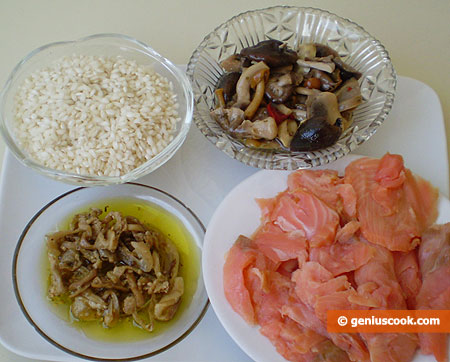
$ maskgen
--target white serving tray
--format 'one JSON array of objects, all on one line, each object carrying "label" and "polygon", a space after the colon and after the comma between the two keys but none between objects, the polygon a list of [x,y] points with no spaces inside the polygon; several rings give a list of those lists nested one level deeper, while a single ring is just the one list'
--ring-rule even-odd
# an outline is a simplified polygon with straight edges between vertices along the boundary
[{"label": "white serving tray", "polygon": [[[59,361],[74,361],[74,357],[64,353],[45,341],[31,326],[22,314],[15,300],[11,279],[12,257],[17,240],[29,219],[50,200],[75,187],[44,178],[21,165],[10,153],[6,150],[0,182],[0,241],[1,245],[0,260],[0,343],[9,350],[23,356],[40,360]],[[430,87],[412,78],[399,77],[396,100],[388,118],[378,132],[354,153],[380,157],[386,152],[403,154],[407,167],[429,180],[448,197],[449,189],[447,146],[442,111],[438,97]],[[153,173],[136,181],[163,189],[181,200],[197,214],[206,226],[215,209],[228,192],[237,184],[257,170],[232,159],[217,149],[193,126],[183,146],[170,161]],[[181,342],[169,350],[154,357],[151,361],[225,361],[250,361],[223,329],[211,308],[201,322],[192,333]]]}]

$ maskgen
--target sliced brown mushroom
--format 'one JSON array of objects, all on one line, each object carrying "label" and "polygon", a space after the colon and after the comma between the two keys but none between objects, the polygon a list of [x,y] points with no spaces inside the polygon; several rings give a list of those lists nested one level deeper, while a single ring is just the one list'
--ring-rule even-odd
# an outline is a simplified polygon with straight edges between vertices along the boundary
[{"label": "sliced brown mushroom", "polygon": [[334,93],[326,92],[322,92],[310,98],[307,103],[307,118],[298,128],[291,142],[290,147],[291,151],[312,151],[328,147],[336,143],[342,133],[343,122],[343,117],[340,113],[338,107],[337,98]]},{"label": "sliced brown mushroom", "polygon": [[330,56],[335,57],[339,57],[339,55],[335,50],[328,46],[324,44],[317,43],[313,43],[314,47],[315,47],[316,51],[315,57],[321,57],[321,58]]},{"label": "sliced brown mushroom", "polygon": [[293,83],[292,75],[289,73],[272,73],[270,77],[266,86],[265,93],[266,96],[269,101],[275,103],[283,103],[287,101],[292,94],[294,90],[295,85]]},{"label": "sliced brown mushroom", "polygon": [[146,292],[150,294],[157,293],[168,293],[170,289],[170,286],[169,281],[166,280],[162,281],[158,279],[155,280],[147,283],[143,288]]},{"label": "sliced brown mushroom", "polygon": [[106,231],[106,236],[102,233],[98,234],[94,244],[94,247],[98,250],[105,249],[110,251],[113,252],[115,251],[118,245],[118,236],[117,236],[115,231],[111,229],[110,229]]},{"label": "sliced brown mushroom", "polygon": [[336,66],[332,61],[328,62],[316,61],[311,61],[299,59],[298,61],[297,59],[297,64],[303,67],[317,69],[328,73],[332,73],[334,70]]},{"label": "sliced brown mushroom", "polygon": [[244,111],[239,108],[233,107],[229,108],[218,108],[211,112],[211,116],[220,124],[222,128],[226,130],[233,129],[239,126],[243,122],[245,117],[244,115]]},{"label": "sliced brown mushroom", "polygon": [[342,80],[346,80],[352,78],[352,77],[357,79],[361,78],[362,74],[358,71],[346,63],[339,57],[335,57],[334,59],[333,57],[333,61],[340,70],[342,72],[340,72]]},{"label": "sliced brown mushroom", "polygon": [[164,248],[164,253],[159,253],[165,255],[164,262],[161,263],[161,257],[160,262],[162,272],[171,282],[178,274],[180,263],[180,257],[175,245],[167,238],[163,243],[159,244]]},{"label": "sliced brown mushroom", "polygon": [[95,250],[91,250],[82,248],[80,248],[80,253],[83,257],[84,258],[90,262],[95,269],[100,269],[102,265],[102,261],[100,257],[99,251]]},{"label": "sliced brown mushroom", "polygon": [[172,319],[174,315],[178,308],[182,296],[184,292],[184,280],[180,277],[176,277],[174,280],[173,286],[169,293],[163,296],[155,306],[154,309],[154,315],[157,320],[166,321]]},{"label": "sliced brown mushroom", "polygon": [[299,127],[290,144],[291,151],[313,151],[331,146],[336,143],[342,133],[342,128],[339,126],[330,124],[326,118],[322,116],[316,116],[307,120]]},{"label": "sliced brown mushroom", "polygon": [[137,310],[135,297],[131,294],[129,294],[124,298],[122,307],[124,314],[129,315],[131,315]]},{"label": "sliced brown mushroom", "polygon": [[86,238],[91,238],[92,234],[92,230],[91,226],[87,223],[87,218],[85,214],[80,214],[78,219],[77,222],[77,226],[76,224],[77,231],[83,231]]},{"label": "sliced brown mushroom", "polygon": [[103,298],[106,300],[107,298],[109,299],[109,303],[103,314],[103,321],[105,326],[109,327],[113,327],[118,322],[120,315],[120,309],[119,300],[117,296],[113,291],[109,290],[104,294]]},{"label": "sliced brown mushroom", "polygon": [[134,253],[138,256],[138,260],[137,262],[139,267],[145,272],[150,272],[152,269],[153,265],[153,261],[152,254],[149,247],[148,246],[145,242],[130,242],[134,249]]},{"label": "sliced brown mushroom", "polygon": [[82,263],[80,257],[79,252],[75,251],[76,250],[69,249],[64,252],[59,258],[58,269],[63,270],[74,271],[80,267]]},{"label": "sliced brown mushroom", "polygon": [[124,287],[123,285],[119,284],[120,280],[115,283],[114,283],[108,278],[104,278],[97,276],[92,281],[90,285],[93,289],[107,289],[112,290],[112,289],[124,292],[128,291],[128,288]]},{"label": "sliced brown mushroom", "polygon": [[251,120],[256,112],[262,101],[264,96],[265,86],[265,81],[262,79],[256,86],[255,92],[252,100],[244,112],[244,117],[245,119],[249,119]]},{"label": "sliced brown mushroom", "polygon": [[331,126],[335,124],[337,120],[343,118],[339,111],[338,103],[337,98],[335,94],[330,92],[321,92],[308,100],[307,105],[307,118],[318,117],[324,117]]},{"label": "sliced brown mushroom", "polygon": [[277,136],[278,138],[285,148],[289,148],[292,140],[296,132],[297,128],[297,124],[298,123],[293,120],[284,120],[278,127],[278,132]]},{"label": "sliced brown mushroom", "polygon": [[296,93],[301,95],[310,96],[314,96],[320,93],[320,92],[318,89],[302,87],[296,87],[295,90]]},{"label": "sliced brown mushroom", "polygon": [[295,63],[298,57],[296,52],[284,46],[283,42],[276,40],[271,39],[269,40],[262,41],[255,45],[250,47],[245,48],[241,50],[240,55],[245,57],[253,61],[259,62],[262,61],[270,67],[275,67],[273,68],[289,65]]},{"label": "sliced brown mushroom", "polygon": [[139,233],[145,232],[145,229],[143,225],[136,223],[127,223],[126,230],[126,231],[137,232],[141,232]]},{"label": "sliced brown mushroom", "polygon": [[320,80],[320,90],[328,92],[332,92],[339,86],[341,82],[339,81],[334,81],[329,74],[326,73],[317,69],[313,69],[310,73],[312,77],[316,78]]},{"label": "sliced brown mushroom", "polygon": [[82,296],[76,296],[70,308],[71,315],[78,320],[85,321],[89,321],[97,319],[99,315],[98,311],[90,306],[87,299]]},{"label": "sliced brown mushroom", "polygon": [[145,300],[140,289],[138,288],[134,274],[132,272],[128,271],[125,276],[127,283],[128,286],[132,292],[136,302],[136,306],[139,308],[143,306],[145,302]]},{"label": "sliced brown mushroom", "polygon": [[314,43],[308,43],[304,44],[300,44],[298,47],[297,53],[300,59],[311,59],[315,57],[316,55],[316,47]]},{"label": "sliced brown mushroom", "polygon": [[158,253],[155,251],[152,252],[153,262],[153,266],[155,274],[157,278],[161,278],[162,276],[160,263],[160,259]]},{"label": "sliced brown mushroom", "polygon": [[100,249],[102,250],[98,250],[99,255],[101,259],[101,260],[106,261],[110,263],[116,263],[118,260],[116,253],[112,253],[112,252],[106,249]]},{"label": "sliced brown mushroom", "polygon": [[339,111],[342,112],[354,109],[360,104],[362,103],[362,98],[360,88],[358,81],[354,78],[350,78],[335,92],[339,105]]},{"label": "sliced brown mushroom", "polygon": [[153,321],[154,320],[150,319],[147,321],[145,321],[137,311],[132,314],[134,322],[138,325],[145,330],[149,331],[147,332],[152,332],[153,330]]},{"label": "sliced brown mushroom", "polygon": [[53,252],[48,252],[48,258],[50,266],[50,283],[48,291],[50,297],[54,297],[62,295],[66,292],[66,288],[63,281],[61,273],[58,267],[58,256]]},{"label": "sliced brown mushroom", "polygon": [[272,140],[276,138],[278,130],[277,125],[273,117],[268,117],[263,120],[259,120],[252,122],[246,119],[233,133],[238,137],[245,137],[255,139],[259,139]]},{"label": "sliced brown mushroom", "polygon": [[220,63],[221,67],[227,72],[240,72],[242,64],[241,57],[239,54],[234,54],[221,61]]},{"label": "sliced brown mushroom", "polygon": [[85,291],[90,286],[90,282],[95,278],[97,274],[97,270],[95,269],[90,269],[92,270],[88,270],[86,274],[81,278],[77,280],[70,284],[68,288],[71,292],[70,296],[73,297]]},{"label": "sliced brown mushroom", "polygon": [[223,89],[223,93],[224,101],[227,103],[231,101],[233,96],[236,92],[236,86],[241,74],[240,72],[227,72],[229,73],[224,73],[219,79],[217,84],[216,89]]},{"label": "sliced brown mushroom", "polygon": [[243,71],[236,85],[237,102],[234,105],[234,107],[245,109],[250,103],[251,101],[250,91],[252,78],[263,72],[269,73],[270,69],[264,62],[260,62],[251,66]]},{"label": "sliced brown mushroom", "polygon": [[125,264],[129,266],[133,266],[137,265],[139,261],[138,260],[136,256],[124,245],[120,245],[118,248],[118,255],[121,261]]},{"label": "sliced brown mushroom", "polygon": [[85,299],[85,300],[88,306],[99,311],[103,312],[107,307],[107,305],[105,301],[99,296],[92,292],[93,291],[89,289],[85,291],[80,295]]}]

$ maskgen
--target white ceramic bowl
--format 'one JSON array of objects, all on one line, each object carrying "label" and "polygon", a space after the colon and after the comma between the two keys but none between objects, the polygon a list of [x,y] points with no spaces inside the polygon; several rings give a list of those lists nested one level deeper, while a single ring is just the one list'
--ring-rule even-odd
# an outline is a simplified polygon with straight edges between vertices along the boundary
[{"label": "white ceramic bowl", "polygon": [[[49,342],[60,349],[75,356],[92,360],[134,360],[153,356],[173,346],[189,334],[201,320],[207,309],[208,299],[204,286],[200,266],[198,266],[198,277],[194,294],[188,306],[183,310],[173,325],[162,333],[153,337],[150,333],[147,339],[129,342],[106,342],[87,337],[84,333],[57,315],[54,306],[47,300],[46,287],[48,274],[44,273],[46,252],[45,235],[56,230],[61,223],[76,212],[102,200],[125,199],[159,206],[181,222],[183,231],[191,236],[194,242],[191,252],[198,257],[197,261],[201,262],[201,250],[204,234],[204,227],[192,211],[180,201],[163,191],[144,185],[129,183],[109,187],[77,188],[58,197],[45,206],[33,217],[25,228],[20,238],[14,254],[13,267],[13,284],[18,303],[25,316],[38,333]],[[180,262],[184,262],[182,253]]]}]

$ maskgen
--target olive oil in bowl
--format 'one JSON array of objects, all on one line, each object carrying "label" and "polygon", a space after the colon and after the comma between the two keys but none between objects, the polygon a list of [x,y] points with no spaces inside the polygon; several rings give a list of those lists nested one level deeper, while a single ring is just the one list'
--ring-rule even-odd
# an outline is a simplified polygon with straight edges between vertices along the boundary
[{"label": "olive oil in bowl", "polygon": [[[118,211],[124,216],[133,216],[146,226],[152,229],[156,229],[173,242],[177,249],[180,257],[180,268],[178,274],[184,281],[184,290],[179,307],[171,321],[164,322],[155,320],[153,324],[153,331],[149,332],[136,325],[131,316],[121,316],[119,321],[111,328],[105,327],[101,320],[89,321],[76,320],[71,314],[70,307],[72,300],[68,297],[62,297],[55,300],[49,300],[53,312],[76,328],[84,333],[87,337],[101,341],[114,342],[127,342],[143,340],[158,336],[168,330],[179,320],[183,313],[190,305],[197,288],[200,272],[200,252],[193,237],[179,219],[158,205],[142,200],[131,198],[113,198],[94,202],[72,213],[59,225],[58,230],[68,230],[71,221],[76,214],[87,212],[92,208],[97,208],[103,211],[102,218],[110,211]],[[49,265],[46,252],[43,254],[43,271],[45,275],[42,279],[47,281],[44,286],[47,291],[49,278]]]}]

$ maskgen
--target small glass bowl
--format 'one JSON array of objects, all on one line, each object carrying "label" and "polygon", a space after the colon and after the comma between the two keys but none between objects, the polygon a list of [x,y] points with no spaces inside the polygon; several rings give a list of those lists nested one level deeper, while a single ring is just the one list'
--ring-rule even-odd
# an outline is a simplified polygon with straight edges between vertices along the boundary
[{"label": "small glass bowl", "polygon": [[[264,9],[245,12],[234,17],[219,26],[206,36],[192,54],[187,69],[187,73],[193,84],[195,102],[194,121],[196,125],[210,142],[231,157],[253,167],[278,170],[291,170],[314,167],[331,162],[347,154],[372,136],[384,121],[392,107],[396,85],[396,74],[386,49],[360,26],[351,21],[321,9],[284,6],[277,6]],[[259,42],[267,39],[276,39],[287,43],[294,50],[299,44],[313,42],[325,44],[337,51],[344,61],[362,73],[359,83],[361,88],[363,102],[353,113],[353,124],[341,136],[336,144],[327,148],[311,152],[291,152],[283,150],[267,150],[248,147],[230,135],[209,115],[214,106],[214,90],[219,78],[224,72],[219,63],[227,57]]]},{"label": "small glass bowl", "polygon": [[[135,180],[155,170],[170,159],[182,144],[186,137],[192,122],[193,104],[193,97],[192,88],[186,75],[171,62],[143,43],[125,35],[115,34],[96,34],[78,40],[52,43],[41,47],[33,51],[18,63],[9,77],[0,95],[0,131],[7,145],[17,159],[23,164],[48,177],[71,184],[88,186],[117,184]],[[13,129],[15,96],[19,87],[30,74],[49,65],[54,61],[71,54],[84,55],[107,56],[121,56],[127,59],[135,60],[138,64],[152,67],[155,71],[169,80],[173,86],[173,90],[177,97],[178,109],[180,120],[176,127],[173,140],[156,156],[126,174],[117,177],[81,175],[48,168],[31,159],[18,143]]]},{"label": "small glass bowl", "polygon": [[[153,356],[170,348],[182,340],[193,331],[205,314],[209,303],[205,288],[201,271],[201,251],[205,229],[198,217],[183,203],[164,191],[148,186],[135,183],[120,184],[107,187],[83,187],[72,190],[56,198],[41,209],[28,223],[21,235],[14,253],[12,272],[13,286],[18,304],[29,323],[47,341],[56,347],[70,354],[84,359],[108,361],[136,360]],[[187,256],[192,258],[190,263],[184,262],[185,267],[190,266],[195,269],[198,276],[196,280],[191,280],[192,299],[176,318],[175,322],[162,332],[154,336],[149,333],[148,338],[131,341],[117,342],[117,335],[114,341],[90,338],[78,328],[62,318],[55,307],[47,298],[48,277],[46,247],[46,235],[56,231],[78,212],[85,211],[92,206],[101,207],[120,200],[125,201],[131,210],[139,210],[142,204],[148,204],[161,209],[171,218],[178,220],[176,232],[192,239],[190,250],[180,250],[181,263]],[[160,229],[165,235],[168,230]]]}]

